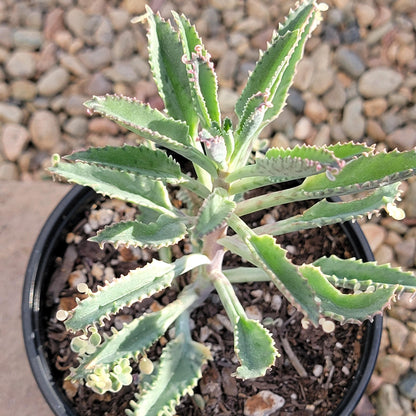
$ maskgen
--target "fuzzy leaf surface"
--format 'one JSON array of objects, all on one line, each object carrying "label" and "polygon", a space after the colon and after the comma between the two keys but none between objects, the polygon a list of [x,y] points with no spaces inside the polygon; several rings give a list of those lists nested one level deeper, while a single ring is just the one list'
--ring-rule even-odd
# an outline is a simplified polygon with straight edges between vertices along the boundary
[{"label": "fuzzy leaf surface", "polygon": [[247,155],[250,153],[253,141],[256,136],[264,118],[267,109],[267,105],[265,94],[256,94],[250,98],[248,103],[244,112],[245,117],[240,124],[236,135],[237,139],[235,143],[235,147],[234,152],[231,158],[233,163],[233,168],[236,167],[243,166],[247,159]]},{"label": "fuzzy leaf surface", "polygon": [[235,211],[237,215],[244,215],[248,213],[295,201],[358,193],[364,191],[373,189],[399,182],[413,176],[416,169],[416,152],[412,150],[403,152],[394,151],[387,153],[365,154],[349,162],[331,179],[324,173],[306,178],[301,185],[243,201],[238,204]]},{"label": "fuzzy leaf surface", "polygon": [[234,329],[234,339],[236,352],[242,366],[237,367],[236,373],[237,377],[244,379],[256,378],[265,375],[266,370],[271,367],[274,363],[277,352],[274,346],[274,342],[269,331],[256,321],[245,317],[240,317]]},{"label": "fuzzy leaf surface", "polygon": [[221,226],[231,213],[235,207],[235,203],[229,200],[225,191],[217,187],[204,202],[199,212],[194,230],[194,234],[199,238],[203,237]]},{"label": "fuzzy leaf surface", "polygon": [[306,42],[321,19],[321,13],[316,8],[316,3],[307,1],[302,3],[289,15],[284,24],[280,26],[277,35],[272,41],[273,44],[275,40],[285,36],[292,31],[299,31],[297,42],[288,57],[288,61],[282,73],[271,89],[272,105],[268,110],[265,116],[265,120],[269,122],[273,120],[278,116],[285,105],[289,89],[292,84],[298,62],[300,61],[303,55]]},{"label": "fuzzy leaf surface", "polygon": [[245,120],[243,113],[247,118],[247,113],[244,109],[252,96],[260,92],[268,94],[271,105],[264,118],[268,122],[275,118],[280,112],[286,99],[288,90],[293,78],[297,62],[302,58],[304,45],[310,34],[316,26],[316,19],[319,19],[319,13],[314,2],[304,2],[294,11],[289,16],[284,23],[274,35],[269,47],[261,56],[248,80],[247,84],[241,96],[236,105],[236,113],[240,120],[240,124],[244,126]]},{"label": "fuzzy leaf surface", "polygon": [[223,278],[218,278],[214,281],[214,285],[234,329],[234,348],[241,365],[237,368],[236,375],[241,378],[245,379],[259,377],[265,375],[266,371],[274,364],[275,358],[278,354],[274,346],[274,342],[269,331],[258,322],[248,318],[230,282],[222,274]]},{"label": "fuzzy leaf surface", "polygon": [[182,177],[182,173],[179,164],[164,152],[157,149],[151,149],[145,146],[133,146],[125,145],[121,147],[113,147],[109,146],[101,148],[91,148],[87,150],[76,152],[64,158],[68,160],[84,162],[140,175],[151,177],[155,179],[167,181],[170,183],[175,183],[180,181]]},{"label": "fuzzy leaf surface", "polygon": [[141,394],[136,394],[136,401],[131,401],[130,404],[133,411],[127,409],[126,414],[129,416],[163,416],[175,415],[175,407],[179,402],[182,396],[187,393],[192,394],[192,389],[196,386],[198,381],[202,376],[202,367],[211,357],[210,351],[207,347],[200,343],[195,342],[181,334],[173,340],[169,342],[163,350],[157,372],[149,384]]},{"label": "fuzzy leaf surface", "polygon": [[81,162],[71,163],[59,162],[49,169],[51,172],[64,178],[69,182],[91,187],[97,192],[103,195],[129,202],[155,210],[161,214],[165,214],[171,216],[177,216],[173,212],[173,207],[169,199],[169,195],[167,189],[160,181],[156,181],[143,176],[138,176],[124,172],[93,165],[89,165]]},{"label": "fuzzy leaf surface", "polygon": [[323,147],[330,151],[332,151],[337,158],[345,160],[360,156],[364,153],[369,153],[373,152],[374,148],[362,143],[347,142],[345,143],[337,143],[333,145],[330,145]]},{"label": "fuzzy leaf surface", "polygon": [[105,317],[115,313],[123,307],[144,299],[161,290],[169,286],[174,278],[198,266],[209,263],[208,257],[198,254],[190,254],[179,259],[172,263],[166,263],[158,260],[154,260],[145,266],[131,271],[127,275],[115,280],[98,291],[89,295],[86,299],[82,300],[73,311],[71,311],[70,316],[65,322],[66,328],[74,332],[99,322]]},{"label": "fuzzy leaf surface", "polygon": [[149,7],[147,8],[149,27],[148,37],[149,43],[149,59],[152,72],[160,94],[164,102],[169,115],[175,119],[185,121],[193,132],[196,128],[198,118],[193,106],[189,104],[192,102],[192,95],[186,67],[182,60],[184,52],[178,33],[172,27],[169,22],[165,21],[160,15],[153,13]]},{"label": "fuzzy leaf surface", "polygon": [[396,292],[400,293],[401,291],[416,292],[416,277],[410,272],[406,272],[398,268],[393,268],[388,265],[378,265],[372,262],[363,263],[362,260],[349,259],[345,260],[333,255],[330,257],[323,257],[315,261],[313,264],[321,269],[328,276],[328,280],[336,286],[346,288],[358,290],[366,290],[371,286],[376,288],[383,287],[394,288]]},{"label": "fuzzy leaf surface", "polygon": [[[336,158],[333,152],[327,149],[308,146],[296,146],[291,149],[275,148],[269,149],[264,158],[257,159],[255,164],[251,165],[245,166],[231,173],[226,179],[228,183],[245,178],[247,180],[238,182],[236,187],[239,193],[262,186],[273,183],[278,183],[306,177],[320,173],[326,168],[335,168],[340,164],[340,159]],[[236,193],[231,184],[231,193]],[[242,187],[241,183],[245,184]]]},{"label": "fuzzy leaf surface", "polygon": [[106,227],[88,240],[102,244],[108,242],[117,247],[121,244],[128,246],[146,248],[146,247],[157,248],[166,247],[177,243],[184,238],[187,233],[187,227],[181,219],[162,215],[154,222],[146,223],[135,221],[120,222]]},{"label": "fuzzy leaf surface", "polygon": [[381,153],[368,155],[364,155],[347,163],[345,167],[335,176],[335,180],[331,180],[322,174],[307,178],[300,187],[303,192],[307,193],[342,194],[358,192],[362,190],[373,189],[385,185],[407,179],[414,174],[416,167],[416,152],[413,150],[404,152],[393,151],[388,153]]},{"label": "fuzzy leaf surface", "polygon": [[143,315],[139,318],[125,325],[122,329],[111,336],[104,339],[103,343],[98,346],[93,354],[82,356],[79,367],[71,369],[70,379],[75,380],[86,379],[87,376],[95,371],[98,366],[103,371],[108,371],[109,367],[115,362],[123,358],[134,358],[146,350],[164,334],[169,327],[178,317],[182,313],[196,301],[198,300],[198,295],[189,289],[186,293],[182,292],[179,296],[177,300],[173,302],[159,311]]},{"label": "fuzzy leaf surface", "polygon": [[152,140],[152,133],[164,136],[184,145],[190,145],[189,132],[189,127],[183,122],[168,117],[161,112],[135,99],[117,95],[108,95],[104,96],[95,96],[84,103],[87,108],[106,117],[124,125],[128,128],[130,126],[141,133],[144,137]]},{"label": "fuzzy leaf surface", "polygon": [[288,300],[297,306],[314,325],[318,325],[319,317],[319,307],[315,299],[314,292],[306,279],[299,273],[298,268],[287,259],[285,250],[275,243],[273,237],[267,235],[261,236],[254,235],[248,240],[249,246],[256,260],[258,267],[260,267],[269,275],[270,279]]},{"label": "fuzzy leaf surface", "polygon": [[321,200],[305,211],[301,214],[293,217],[252,229],[256,234],[260,234],[280,235],[295,231],[323,226],[357,219],[370,213],[375,213],[388,204],[394,204],[395,200],[399,194],[399,184],[394,184],[379,188],[367,196],[360,199],[344,202],[330,202],[326,200]]},{"label": "fuzzy leaf surface", "polygon": [[[285,105],[289,88],[292,83],[298,61],[302,58],[305,43],[316,26],[320,15],[313,2],[304,2],[292,13],[290,17],[274,36],[272,42],[267,51],[263,53],[248,81],[246,87],[236,105],[236,112],[240,121],[238,130],[239,134],[232,158],[233,168],[244,166],[247,159],[243,156],[251,150],[252,142],[264,127],[278,116]],[[246,110],[249,99],[259,93],[265,95],[265,101],[249,116]]]},{"label": "fuzzy leaf surface", "polygon": [[113,95],[109,95],[101,97],[95,97],[84,104],[87,108],[104,116],[116,122],[124,127],[140,136],[152,141],[158,145],[165,147],[180,154],[196,163],[215,176],[216,172],[215,165],[204,155],[191,144],[191,139],[189,135],[189,126],[182,121],[167,117],[161,112],[152,108],[146,104],[134,99]]},{"label": "fuzzy leaf surface", "polygon": [[298,32],[305,24],[314,8],[313,4],[305,2],[302,6],[297,9],[286,21],[288,24],[290,18],[290,25],[286,24],[274,37],[271,44],[258,61],[255,69],[249,77],[247,84],[236,105],[236,112],[239,118],[243,115],[245,106],[251,96],[259,92],[263,93],[268,89],[272,88],[291,55],[291,51],[299,38]]},{"label": "fuzzy leaf surface", "polygon": [[343,294],[329,282],[318,267],[308,265],[304,265],[299,268],[300,273],[306,278],[314,290],[320,301],[320,308],[323,315],[330,317],[343,323],[351,322],[352,323],[361,323],[367,319],[372,319],[374,315],[385,309],[389,304],[394,295],[395,287],[379,287],[372,292],[368,292],[349,294]]},{"label": "fuzzy leaf surface", "polygon": [[187,64],[188,69],[193,70],[190,83],[195,105],[199,110],[200,119],[207,128],[214,122],[220,124],[221,120],[220,111],[217,93],[218,87],[217,78],[213,68],[212,64],[209,60],[210,57],[203,44],[195,28],[184,15],[180,15],[173,13],[180,32],[184,51],[188,60],[193,64]]}]

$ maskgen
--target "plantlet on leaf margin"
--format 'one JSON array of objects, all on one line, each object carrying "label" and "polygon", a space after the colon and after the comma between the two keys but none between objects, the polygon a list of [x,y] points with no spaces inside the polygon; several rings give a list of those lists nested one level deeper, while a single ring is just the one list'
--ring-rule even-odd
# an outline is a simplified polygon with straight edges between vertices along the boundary
[{"label": "plantlet on leaf margin", "polygon": [[[144,416],[172,414],[182,395],[191,392],[201,376],[203,366],[211,357],[208,347],[192,340],[189,322],[192,311],[204,302],[213,290],[217,292],[234,329],[235,352],[240,363],[234,374],[244,379],[262,376],[273,365],[278,354],[270,333],[262,324],[249,318],[234,291],[233,283],[256,281],[271,281],[304,316],[304,320],[318,327],[322,322],[326,332],[332,328],[331,320],[360,323],[382,312],[401,291],[416,292],[416,280],[412,274],[388,267],[333,257],[319,259],[312,264],[296,266],[288,260],[285,250],[276,243],[274,235],[353,220],[385,208],[398,218],[403,214],[396,206],[399,182],[416,174],[416,151],[379,153],[365,144],[343,143],[320,147],[302,145],[289,149],[274,148],[252,160],[252,148],[262,129],[278,116],[283,107],[306,41],[320,21],[324,6],[310,0],[299,4],[274,33],[267,50],[262,53],[235,107],[237,122],[235,127],[229,119],[222,120],[217,93],[217,79],[210,57],[196,31],[184,15],[173,14],[177,29],[148,8],[147,14],[150,66],[166,111],[158,111],[135,99],[114,95],[93,98],[85,103],[89,111],[106,117],[153,143],[148,145],[95,148],[79,151],[63,158],[55,157],[50,171],[72,183],[89,186],[99,193],[136,204],[142,214],[137,219],[107,226],[91,239],[101,244],[108,242],[164,250],[184,239],[191,243],[192,253],[170,262],[166,255],[114,281],[81,301],[73,311],[58,312],[58,318],[64,321],[68,330],[85,332],[82,336],[73,340],[73,348],[79,354],[79,366],[71,370],[70,380],[84,382],[96,392],[115,391],[132,381],[130,360],[138,360],[170,327],[175,326],[175,337],[168,342],[151,375],[145,377],[128,414]],[[129,323],[111,336],[98,337],[95,328],[102,324],[104,319],[124,307],[169,287],[177,277],[192,271],[192,279],[173,302],[157,312],[145,314]],[[251,230],[241,218],[245,214],[291,202],[320,199],[302,214]],[[246,191],[297,179],[298,185],[257,197],[245,199]],[[223,258],[227,249],[254,266],[223,271]],[[174,185],[193,209],[176,208],[171,201],[167,185]],[[189,175],[164,148],[189,160],[195,168],[196,177]],[[326,197],[350,194],[348,202],[327,202]],[[354,289],[354,293],[344,294],[342,288]],[[227,236],[228,227],[234,231],[234,236]]]}]

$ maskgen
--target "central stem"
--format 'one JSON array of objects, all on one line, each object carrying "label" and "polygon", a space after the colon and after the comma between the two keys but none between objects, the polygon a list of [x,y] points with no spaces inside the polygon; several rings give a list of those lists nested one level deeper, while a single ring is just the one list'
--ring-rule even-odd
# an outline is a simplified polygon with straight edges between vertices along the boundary
[{"label": "central stem", "polygon": [[222,270],[222,266],[225,250],[223,246],[218,243],[218,240],[226,236],[227,226],[228,225],[224,225],[205,236],[203,243],[202,254],[206,255],[211,261],[211,263],[205,266],[205,276],[211,281],[216,272]]}]

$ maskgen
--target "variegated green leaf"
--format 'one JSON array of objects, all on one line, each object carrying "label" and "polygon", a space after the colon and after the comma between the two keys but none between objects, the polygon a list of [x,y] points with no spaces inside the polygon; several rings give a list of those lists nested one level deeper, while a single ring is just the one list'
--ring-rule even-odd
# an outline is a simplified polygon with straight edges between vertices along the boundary
[{"label": "variegated green leaf", "polygon": [[194,192],[199,196],[205,198],[209,192],[201,183],[189,176],[181,172],[181,168],[179,164],[165,152],[158,149],[152,149],[146,146],[133,146],[125,145],[120,147],[115,147],[91,148],[87,150],[76,152],[64,158],[68,160],[77,161],[93,164],[100,166],[123,171],[137,175],[142,175],[171,184],[179,184]]},{"label": "variegated green leaf", "polygon": [[288,300],[292,303],[317,327],[319,320],[319,306],[316,301],[315,295],[313,290],[306,279],[300,274],[296,266],[287,259],[285,250],[275,243],[273,237],[267,235],[263,236],[259,236],[253,235],[247,242],[256,261],[256,265],[264,270],[269,275],[270,279]]},{"label": "variegated green leaf", "polygon": [[56,161],[54,165],[49,169],[52,173],[60,176],[64,178],[69,182],[91,187],[97,192],[106,196],[122,200],[146,207],[158,212],[172,217],[176,217],[169,199],[168,191],[160,181],[156,181],[143,176],[137,176],[128,173],[93,165],[89,165],[81,162],[73,163],[60,162]]},{"label": "variegated green leaf", "polygon": [[246,163],[250,154],[253,142],[256,137],[264,118],[264,116],[268,107],[267,94],[257,93],[249,99],[244,111],[243,116],[247,116],[241,120],[236,135],[235,148],[231,159],[232,163],[230,167],[231,171],[232,171],[240,166],[244,166]]},{"label": "variegated green leaf", "polygon": [[324,175],[318,175],[306,179],[299,189],[306,194],[316,194],[321,196],[345,194],[358,192],[397,182],[408,178],[413,175],[416,170],[416,152],[414,150],[403,152],[394,151],[387,153],[380,153],[372,155],[364,155],[347,163],[345,167],[331,180]]},{"label": "variegated green leaf", "polygon": [[387,153],[365,154],[348,162],[338,173],[330,177],[323,173],[306,178],[302,184],[295,187],[272,193],[240,202],[237,206],[235,212],[239,215],[244,215],[248,213],[282,204],[297,201],[358,193],[364,191],[399,182],[413,176],[416,170],[416,154],[414,150],[402,152],[394,151]]},{"label": "variegated green leaf", "polygon": [[195,148],[192,144],[188,125],[182,121],[173,119],[168,117],[161,112],[135,99],[114,95],[109,95],[101,97],[95,97],[84,104],[91,111],[96,112],[114,121],[140,136],[152,141],[158,145],[165,147],[191,160],[215,176],[216,174],[216,168],[212,161]]},{"label": "variegated green leaf", "polygon": [[324,147],[326,149],[333,152],[336,157],[340,159],[346,160],[351,159],[354,157],[358,157],[364,153],[372,153],[374,150],[374,146],[370,146],[370,147],[363,143],[345,142],[347,143],[337,143],[333,145],[329,145]]},{"label": "variegated green leaf", "polygon": [[266,371],[274,364],[275,359],[278,354],[275,348],[273,339],[269,331],[258,322],[248,318],[231,285],[224,275],[216,275],[214,285],[234,329],[234,349],[242,366],[237,367],[236,375],[241,378],[245,379],[259,377],[265,375]]},{"label": "variegated green leaf", "polygon": [[172,183],[178,183],[181,179],[183,175],[180,168],[180,165],[163,151],[156,149],[151,149],[145,146],[131,146],[126,145],[119,147],[114,147],[108,146],[101,148],[91,148],[87,150],[73,153],[65,157],[66,160],[79,161],[136,174],[151,177],[158,180],[163,180]]},{"label": "variegated green leaf", "polygon": [[136,221],[121,222],[108,226],[97,233],[99,234],[89,239],[100,244],[110,243],[117,248],[120,244],[128,246],[145,248],[149,247],[157,249],[162,247],[166,247],[177,243],[184,238],[187,233],[187,228],[182,219],[161,215],[155,222],[147,223]]},{"label": "variegated green leaf", "polygon": [[142,136],[151,140],[153,136],[164,136],[172,141],[177,142],[183,145],[190,145],[189,128],[184,122],[168,117],[163,113],[136,99],[117,95],[107,95],[105,96],[95,96],[83,104],[91,111],[98,113],[123,125],[131,128],[139,132]]},{"label": "variegated green leaf", "polygon": [[226,191],[220,188],[216,188],[204,202],[198,214],[197,220],[193,232],[197,238],[201,238],[218,228],[223,224],[232,212],[235,206],[234,202],[228,199]]},{"label": "variegated green leaf", "polygon": [[311,265],[304,265],[299,268],[300,273],[306,278],[316,294],[316,296],[319,300],[320,310],[323,315],[339,321],[342,323],[361,323],[367,319],[372,319],[374,315],[385,309],[389,305],[394,295],[395,287],[379,287],[373,291],[350,294],[343,294],[330,283],[328,281],[319,268]]},{"label": "variegated green leaf", "polygon": [[92,354],[87,354],[82,356],[79,366],[71,369],[70,379],[75,380],[79,380],[86,379],[98,369],[105,373],[111,370],[115,362],[123,358],[135,358],[158,340],[183,312],[195,302],[199,300],[199,294],[192,287],[188,287],[179,295],[178,299],[159,311],[143,315],[129,323],[110,337],[105,337],[103,343],[98,346]]},{"label": "variegated green leaf", "polygon": [[363,198],[344,202],[330,202],[326,200],[321,200],[308,209],[303,212],[303,214],[298,215],[253,229],[256,234],[260,234],[280,235],[295,231],[323,226],[358,219],[370,213],[376,213],[382,208],[389,204],[394,204],[399,194],[399,184],[392,184],[378,189]]},{"label": "variegated green leaf", "polygon": [[296,31],[300,31],[308,20],[315,7],[312,2],[304,2],[289,18],[285,23],[291,23],[281,27],[279,32],[275,35],[269,48],[262,55],[248,81],[246,86],[239,99],[236,105],[236,112],[240,119],[244,113],[244,109],[250,97],[259,92],[265,93],[267,89],[271,89],[289,60],[294,47],[300,36]]},{"label": "variegated green leaf", "polygon": [[[236,105],[236,112],[240,121],[238,132],[240,133],[232,159],[232,168],[243,166],[245,162],[242,153],[250,149],[250,145],[246,142],[257,136],[261,128],[277,117],[283,107],[286,100],[288,91],[293,79],[297,63],[302,57],[305,43],[320,19],[320,13],[315,2],[305,1],[292,13],[285,23],[274,36],[268,48],[261,56],[248,80],[247,84]],[[261,108],[265,109],[257,126],[250,126],[250,134],[247,135],[245,126],[248,120],[252,120],[260,107],[254,108],[249,112],[250,102],[253,97],[262,95],[266,98]],[[253,132],[255,127],[257,131]]]},{"label": "variegated green leaf", "polygon": [[210,56],[206,50],[195,28],[184,15],[179,15],[172,11],[179,29],[184,50],[184,55],[187,67],[190,74],[190,84],[193,95],[195,109],[198,109],[199,117],[205,128],[211,126],[212,122],[221,123],[220,112],[217,94],[218,87],[216,75],[214,71],[212,62],[210,62]]},{"label": "variegated green leaf", "polygon": [[265,375],[267,369],[271,367],[274,363],[275,359],[278,354],[274,346],[274,342],[269,331],[256,321],[245,317],[240,317],[235,325],[234,334],[234,340],[236,353],[241,363],[236,372],[237,377],[244,379],[254,378]]},{"label": "variegated green leaf", "polygon": [[362,260],[349,259],[343,260],[334,255],[330,257],[323,257],[312,263],[321,269],[328,276],[328,280],[336,286],[339,287],[365,291],[372,287],[375,288],[383,287],[394,288],[397,293],[404,291],[416,293],[416,277],[410,272],[406,272],[398,268],[393,268],[389,265],[378,265],[372,262],[363,263]]},{"label": "variegated green leaf", "polygon": [[326,170],[338,169],[341,163],[340,159],[336,158],[333,152],[325,148],[320,148],[309,146],[296,146],[290,149],[276,148],[270,149],[266,154],[264,158],[258,158],[255,164],[245,166],[230,173],[226,180],[229,183],[236,181],[238,182],[230,184],[230,194],[243,193],[252,189],[270,184],[283,182],[307,177],[314,175]]},{"label": "variegated green leaf", "polygon": [[128,275],[114,280],[109,284],[103,287],[98,291],[91,294],[79,303],[75,309],[69,313],[69,317],[65,322],[66,328],[74,332],[99,322],[111,314],[115,313],[123,307],[146,298],[170,285],[173,279],[178,276],[201,265],[210,263],[208,258],[200,254],[192,254],[187,256],[184,256],[173,263],[166,263],[158,260],[154,260],[145,266],[131,271]]},{"label": "variegated green leaf", "polygon": [[299,30],[297,42],[292,49],[288,57],[288,61],[279,77],[275,82],[271,89],[271,105],[265,116],[265,121],[270,122],[278,116],[285,105],[289,89],[292,84],[298,62],[300,61],[303,55],[306,42],[318,24],[321,19],[321,12],[316,8],[317,4],[313,1],[305,1],[298,6],[289,16],[286,20],[285,24],[280,26],[277,33],[272,40],[272,44],[278,41],[292,31]]},{"label": "variegated green leaf", "polygon": [[164,347],[156,375],[152,377],[150,384],[140,394],[136,394],[136,400],[129,403],[133,411],[126,409],[126,414],[130,416],[167,416],[175,414],[175,407],[179,402],[182,396],[188,393],[193,395],[193,389],[197,384],[198,380],[202,377],[202,367],[211,357],[209,349],[202,344],[193,341],[182,333]]},{"label": "variegated green leaf", "polygon": [[196,131],[198,118],[194,108],[190,103],[192,103],[192,95],[188,77],[186,65],[182,61],[184,51],[178,34],[172,27],[169,22],[165,21],[160,15],[153,13],[151,9],[147,6],[147,17],[149,24],[148,41],[149,39],[149,59],[152,72],[160,94],[164,102],[169,115],[177,120],[182,120],[186,122],[190,129],[193,135]]}]

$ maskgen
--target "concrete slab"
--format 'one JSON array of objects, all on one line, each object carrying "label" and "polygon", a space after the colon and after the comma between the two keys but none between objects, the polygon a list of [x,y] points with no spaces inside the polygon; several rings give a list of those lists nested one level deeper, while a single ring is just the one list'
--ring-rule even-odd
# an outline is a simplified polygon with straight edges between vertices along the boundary
[{"label": "concrete slab", "polygon": [[69,186],[50,182],[0,182],[0,276],[2,289],[0,295],[0,415],[39,416],[52,416],[52,413],[43,398],[32,375],[25,353],[21,329],[21,319],[20,306],[23,283],[26,266],[34,243],[40,230],[50,213],[70,188]]}]

